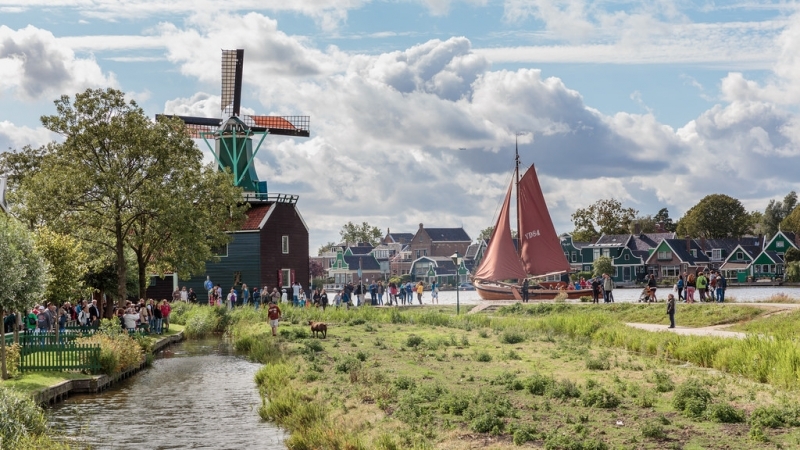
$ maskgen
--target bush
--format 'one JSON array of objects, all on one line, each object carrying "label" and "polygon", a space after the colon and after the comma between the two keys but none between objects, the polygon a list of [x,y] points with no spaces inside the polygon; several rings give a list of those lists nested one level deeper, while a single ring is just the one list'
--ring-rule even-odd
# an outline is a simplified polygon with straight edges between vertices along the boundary
[{"label": "bush", "polygon": [[661,425],[655,424],[645,423],[641,428],[642,436],[646,438],[655,439],[661,440],[666,438],[666,433]]},{"label": "bush", "polygon": [[564,379],[549,386],[546,395],[549,397],[564,400],[571,398],[579,398],[581,395],[580,391],[575,383],[570,380]]},{"label": "bush", "polygon": [[514,331],[506,331],[501,335],[500,340],[502,343],[511,344],[515,344],[523,342],[526,338],[521,333]]},{"label": "bush", "polygon": [[470,429],[475,432],[482,433],[487,433],[491,432],[496,435],[501,433],[505,427],[505,423],[498,417],[488,413],[485,413],[473,419],[470,423]]},{"label": "bush", "polygon": [[608,391],[604,387],[593,389],[584,393],[581,397],[583,405],[587,407],[594,407],[610,409],[611,408],[616,408],[621,402],[618,396]]},{"label": "bush", "polygon": [[350,373],[361,368],[361,361],[352,356],[348,356],[340,361],[336,363],[335,368],[336,372],[341,373]]},{"label": "bush", "polygon": [[474,357],[475,361],[480,362],[488,362],[492,361],[492,356],[487,352],[477,352]]},{"label": "bush", "polygon": [[749,421],[750,425],[755,425],[766,428],[779,428],[788,425],[795,425],[796,421],[788,415],[788,411],[775,406],[758,406],[751,414]]},{"label": "bush", "polygon": [[723,423],[742,423],[745,419],[744,413],[728,404],[724,403],[719,403],[715,404],[708,406],[706,414],[708,419],[714,422]]},{"label": "bush", "polygon": [[423,344],[424,340],[422,337],[412,334],[413,335],[409,335],[406,341],[406,346],[409,347],[415,348]]},{"label": "bush", "polygon": [[21,374],[18,369],[20,361],[20,352],[21,348],[19,344],[12,344],[6,346],[6,364],[7,370],[9,377],[14,378]]},{"label": "bush", "polygon": [[610,363],[608,359],[608,355],[602,355],[602,354],[596,358],[592,357],[588,357],[586,360],[586,368],[589,370],[595,370],[604,371],[610,369]]},{"label": "bush", "polygon": [[103,319],[97,332],[88,337],[79,338],[75,341],[80,344],[100,345],[100,372],[110,375],[116,374],[142,362],[143,358],[143,352],[141,346],[121,328],[118,321],[114,319],[111,320]]},{"label": "bush", "polygon": [[693,418],[700,418],[706,410],[708,404],[711,400],[711,395],[708,389],[695,379],[689,379],[680,385],[677,389],[673,398],[673,405],[675,409],[687,416]]},{"label": "bush", "polygon": [[415,385],[415,381],[411,378],[406,376],[401,376],[396,379],[394,383],[397,388],[401,390],[409,390],[414,389]]},{"label": "bush", "polygon": [[0,447],[4,449],[21,448],[21,442],[29,437],[44,434],[46,430],[46,421],[43,411],[28,397],[4,387],[0,386],[0,433]]},{"label": "bush", "polygon": [[532,394],[542,396],[549,390],[551,386],[555,384],[555,379],[535,372],[535,373],[528,377],[523,383],[526,389]]},{"label": "bush", "polygon": [[670,377],[668,373],[664,371],[660,371],[656,370],[653,374],[655,385],[656,383],[656,391],[661,393],[668,392],[674,390],[674,384]]}]

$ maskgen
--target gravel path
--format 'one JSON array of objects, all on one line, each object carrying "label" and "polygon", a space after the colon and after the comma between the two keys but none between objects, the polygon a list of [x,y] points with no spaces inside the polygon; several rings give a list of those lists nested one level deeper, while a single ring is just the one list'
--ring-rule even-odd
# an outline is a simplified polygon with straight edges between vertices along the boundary
[{"label": "gravel path", "polygon": [[626,323],[626,325],[652,332],[663,331],[671,332],[684,335],[713,336],[720,337],[737,338],[741,339],[745,337],[745,333],[723,330],[730,325],[721,325],[697,328],[683,327],[676,325],[676,328],[670,328],[666,325],[656,324],[634,323]]}]

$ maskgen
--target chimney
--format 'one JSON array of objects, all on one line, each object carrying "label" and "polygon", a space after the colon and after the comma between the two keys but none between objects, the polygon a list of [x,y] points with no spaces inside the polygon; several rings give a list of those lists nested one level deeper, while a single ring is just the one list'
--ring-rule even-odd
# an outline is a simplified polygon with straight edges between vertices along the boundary
[{"label": "chimney", "polygon": [[760,232],[758,235],[758,239],[757,244],[759,248],[763,250],[763,245],[764,243],[763,236]]},{"label": "chimney", "polygon": [[657,222],[655,226],[655,229],[656,233],[662,233],[665,231],[664,228],[664,223],[662,222]]},{"label": "chimney", "polygon": [[700,239],[700,243],[701,249],[704,253],[705,251],[705,246],[706,242],[704,237],[701,237]]},{"label": "chimney", "polygon": [[423,227],[423,223],[420,223],[419,226],[420,229],[424,228]]},{"label": "chimney", "polygon": [[685,237],[686,247],[686,251],[689,252],[691,251],[691,239],[688,235],[686,236]]},{"label": "chimney", "polygon": [[637,223],[634,224],[634,234],[638,236],[641,234],[641,224],[637,222]]}]

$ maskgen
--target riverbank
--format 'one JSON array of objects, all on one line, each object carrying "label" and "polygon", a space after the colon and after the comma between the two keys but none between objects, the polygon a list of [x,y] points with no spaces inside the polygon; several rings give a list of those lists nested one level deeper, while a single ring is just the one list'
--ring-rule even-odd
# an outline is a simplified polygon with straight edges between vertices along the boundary
[{"label": "riverbank", "polygon": [[[38,404],[42,406],[54,404],[74,394],[83,393],[95,393],[100,392],[112,386],[119,381],[126,379],[135,374],[147,366],[148,358],[146,354],[139,364],[129,368],[122,372],[111,376],[105,374],[97,375],[69,372],[27,372],[16,378],[0,381],[0,385],[13,389],[31,397]],[[183,339],[183,326],[172,324],[169,332],[162,335],[152,335],[153,340],[150,354],[155,354],[170,345]]]},{"label": "riverbank", "polygon": [[[455,316],[452,306],[405,309],[309,310],[286,307],[278,338],[272,338],[261,315],[245,311],[230,315],[235,346],[267,364],[255,377],[265,397],[260,415],[288,429],[287,448],[419,449],[516,448],[521,445],[554,449],[645,448],[788,448],[800,445],[800,413],[796,379],[785,373],[781,361],[792,361],[791,350],[800,362],[800,349],[777,337],[767,339],[684,336],[635,330],[621,322],[660,323],[665,320],[664,305],[516,305],[492,313]],[[679,305],[679,324],[697,326],[768,324],[777,319],[760,305]],[[307,319],[328,322],[328,339],[311,339]],[[788,312],[780,316],[785,327],[800,323],[798,312]],[[763,361],[751,361],[756,353]],[[770,347],[769,340],[782,340]]]}]

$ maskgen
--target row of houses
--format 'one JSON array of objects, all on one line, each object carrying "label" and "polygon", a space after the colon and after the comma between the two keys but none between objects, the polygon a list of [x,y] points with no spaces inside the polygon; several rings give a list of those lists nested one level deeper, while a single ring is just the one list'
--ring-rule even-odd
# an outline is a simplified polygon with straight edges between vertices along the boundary
[{"label": "row of houses", "polygon": [[[474,243],[462,227],[456,228],[425,228],[421,222],[416,233],[394,233],[389,229],[377,247],[367,243],[342,243],[335,246],[327,252],[311,259],[320,263],[336,287],[349,283],[369,282],[410,275],[412,280],[437,281],[441,284],[451,284],[468,280],[468,275],[482,255],[479,251],[486,244]],[[457,268],[451,257],[456,253],[463,259]]]},{"label": "row of houses", "polygon": [[785,266],[784,255],[789,248],[800,248],[800,235],[790,232],[779,231],[766,242],[763,236],[717,239],[705,239],[679,238],[673,233],[643,233],[636,235],[603,235],[595,242],[574,242],[571,235],[562,235],[561,242],[565,255],[574,271],[591,271],[593,262],[601,256],[610,257],[615,268],[615,273],[611,274],[616,282],[638,282],[653,273],[659,279],[674,279],[684,272],[707,269],[720,270],[728,279],[744,282],[749,278],[754,280],[767,278],[771,279],[782,278]]}]

